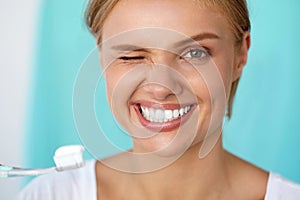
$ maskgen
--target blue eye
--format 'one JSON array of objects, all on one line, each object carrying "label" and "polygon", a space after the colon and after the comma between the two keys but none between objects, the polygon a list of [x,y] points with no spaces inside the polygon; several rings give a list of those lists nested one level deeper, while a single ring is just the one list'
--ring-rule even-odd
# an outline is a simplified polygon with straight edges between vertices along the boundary
[{"label": "blue eye", "polygon": [[208,56],[210,54],[206,51],[201,49],[192,49],[190,50],[182,56],[184,58],[188,60],[193,59],[202,59]]}]

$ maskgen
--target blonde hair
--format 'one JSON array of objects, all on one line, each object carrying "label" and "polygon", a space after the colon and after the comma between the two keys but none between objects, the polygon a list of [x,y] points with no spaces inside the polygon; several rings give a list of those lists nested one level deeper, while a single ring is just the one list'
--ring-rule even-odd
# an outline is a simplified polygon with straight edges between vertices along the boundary
[{"label": "blonde hair", "polygon": [[[245,32],[250,31],[250,27],[251,27],[248,10],[246,0],[197,0],[204,6],[208,8],[216,9],[224,15],[227,19],[233,31],[236,41],[236,48],[240,48],[242,43]],[[90,32],[96,37],[98,45],[101,41],[102,37],[102,31],[103,25],[107,17],[114,7],[120,0],[90,0],[85,15],[86,24]],[[232,83],[232,85],[229,97],[227,111],[227,116],[230,118],[232,114],[233,101],[237,90],[239,79],[238,79]]]}]

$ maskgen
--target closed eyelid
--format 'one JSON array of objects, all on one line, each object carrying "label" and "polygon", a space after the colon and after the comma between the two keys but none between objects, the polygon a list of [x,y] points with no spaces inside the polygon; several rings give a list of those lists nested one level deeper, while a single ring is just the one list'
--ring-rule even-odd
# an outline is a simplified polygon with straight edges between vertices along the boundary
[{"label": "closed eyelid", "polygon": [[120,57],[119,58],[119,59],[126,60],[138,60],[146,58],[143,56],[122,56]]}]

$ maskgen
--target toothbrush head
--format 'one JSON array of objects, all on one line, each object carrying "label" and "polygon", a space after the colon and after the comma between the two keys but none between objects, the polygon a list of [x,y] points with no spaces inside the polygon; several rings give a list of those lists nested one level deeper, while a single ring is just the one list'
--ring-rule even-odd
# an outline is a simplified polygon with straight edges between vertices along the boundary
[{"label": "toothbrush head", "polygon": [[80,145],[71,145],[69,146],[63,146],[57,149],[53,158],[56,165],[56,170],[58,171],[62,171],[79,168],[85,165],[84,158],[83,160],[83,155],[84,147]]}]

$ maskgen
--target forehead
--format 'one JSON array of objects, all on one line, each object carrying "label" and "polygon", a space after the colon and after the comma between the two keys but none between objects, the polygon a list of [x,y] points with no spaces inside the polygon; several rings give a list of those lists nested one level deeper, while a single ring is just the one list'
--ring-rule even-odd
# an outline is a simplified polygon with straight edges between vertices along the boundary
[{"label": "forehead", "polygon": [[109,14],[103,25],[102,34],[102,39],[105,40],[113,36],[126,31],[148,27],[152,27],[168,29],[182,33],[188,36],[195,35],[202,32],[210,32],[222,37],[230,37],[232,34],[227,21],[224,16],[214,10],[201,6],[197,0],[120,0]]}]

